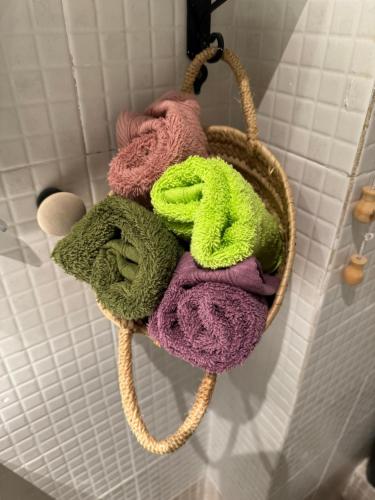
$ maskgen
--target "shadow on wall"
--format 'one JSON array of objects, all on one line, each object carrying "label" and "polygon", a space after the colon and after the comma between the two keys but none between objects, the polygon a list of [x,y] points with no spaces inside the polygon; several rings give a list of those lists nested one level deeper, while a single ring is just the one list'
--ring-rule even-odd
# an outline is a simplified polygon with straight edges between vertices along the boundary
[{"label": "shadow on wall", "polygon": [[0,235],[1,242],[0,247],[0,258],[4,259],[4,263],[6,264],[6,259],[9,259],[19,261],[34,267],[39,267],[43,264],[40,258],[28,244],[11,232],[11,229],[9,229],[5,232],[1,232]]},{"label": "shadow on wall", "polygon": [[[2,465],[0,465],[0,500],[55,500],[61,498],[72,500],[99,500],[99,498],[108,499],[111,497],[105,496],[98,496],[92,492],[82,491],[88,484],[86,483],[78,488],[60,481],[51,479],[49,472],[45,475],[36,472],[32,472],[25,470],[19,470],[20,474],[27,476],[29,481],[27,481],[17,474],[11,471]],[[48,488],[53,490],[53,497],[36,487],[35,484],[45,485],[46,479],[48,479]]]},{"label": "shadow on wall", "polygon": [[[7,259],[18,261],[33,267],[40,267],[44,263],[32,247],[33,243],[29,244],[21,238],[17,236],[13,220],[7,220],[4,222],[11,225],[5,232],[0,232],[0,263],[2,268],[7,268]],[[88,185],[85,160],[79,159],[66,161],[65,170],[64,175],[58,174],[52,184],[63,191],[71,192],[80,196],[83,194],[79,192],[79,187]],[[37,212],[36,200],[39,193],[44,189],[52,186],[44,185],[38,189],[35,188],[35,212],[29,214],[31,219],[36,220],[36,210]],[[35,221],[35,230],[34,227],[32,236],[44,234]],[[90,208],[92,204],[92,200],[85,199],[86,208]]]},{"label": "shadow on wall", "polygon": [[39,489],[35,486],[4,466],[0,464],[0,500],[53,500],[51,497]]},{"label": "shadow on wall", "polygon": [[[272,477],[276,466],[279,468],[279,478],[287,485],[288,477],[288,471],[287,462],[282,454],[275,452],[260,452],[253,454],[239,454],[228,458],[223,458],[220,463],[220,467],[225,471],[227,477],[231,477],[236,484],[235,494],[232,487],[231,489],[223,487],[219,479],[218,489],[221,491],[223,500],[235,500],[244,499],[249,500],[257,498],[263,498],[264,492],[262,481],[262,477]],[[298,500],[296,499],[289,499],[289,495],[287,486],[283,490],[283,497],[272,497],[273,500]],[[251,473],[243,464],[252,464]],[[256,469],[256,475],[253,473]]]},{"label": "shadow on wall", "polygon": [[[269,0],[265,2],[261,0],[253,0],[251,1],[238,1],[235,16],[236,35],[234,47],[249,74],[255,106],[259,107],[265,93],[269,89],[271,81],[277,69],[300,17],[308,0]],[[232,118],[235,118],[235,125],[240,126],[239,116],[242,121],[242,113],[239,108],[232,111]],[[285,62],[296,65],[296,62],[284,57]],[[292,87],[292,82],[286,81],[286,85]],[[288,79],[288,70],[284,76]],[[291,47],[293,54],[297,51]]]}]

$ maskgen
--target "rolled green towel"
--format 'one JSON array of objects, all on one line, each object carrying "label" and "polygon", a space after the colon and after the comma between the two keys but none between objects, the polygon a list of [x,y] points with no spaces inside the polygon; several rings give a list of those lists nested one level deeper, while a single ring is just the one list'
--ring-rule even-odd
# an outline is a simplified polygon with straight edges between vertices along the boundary
[{"label": "rolled green towel", "polygon": [[118,318],[129,319],[140,319],[149,315],[159,303],[182,253],[181,249],[175,237],[157,216],[135,202],[118,196],[114,195],[107,197],[95,206],[78,222],[74,225],[70,233],[56,245],[51,257],[68,273],[90,284],[96,293],[98,301]]},{"label": "rolled green towel", "polygon": [[190,250],[193,257],[202,267],[214,269],[228,267],[237,263],[250,256],[257,257],[265,272],[272,272],[277,268],[281,260],[283,247],[277,219],[269,213],[261,199],[248,182],[235,169],[220,158],[212,158],[208,159],[197,156],[191,156],[186,160],[167,169],[155,183],[151,191],[151,199],[155,213],[163,218],[168,228],[176,234],[185,238],[191,238]]}]

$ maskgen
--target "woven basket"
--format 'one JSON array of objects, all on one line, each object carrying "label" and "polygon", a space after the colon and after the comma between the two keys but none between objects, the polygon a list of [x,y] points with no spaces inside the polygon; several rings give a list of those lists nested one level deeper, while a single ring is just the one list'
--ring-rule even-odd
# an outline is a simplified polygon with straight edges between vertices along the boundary
[{"label": "woven basket", "polygon": [[[236,78],[240,91],[241,100],[246,126],[246,133],[227,126],[211,126],[206,130],[210,155],[219,156],[232,165],[249,181],[263,200],[267,207],[279,220],[284,242],[284,260],[278,271],[281,283],[267,317],[267,327],[271,324],[282,304],[291,270],[295,251],[295,215],[292,195],[285,172],[274,156],[258,139],[258,131],[256,121],[256,114],[251,94],[248,77],[237,56],[226,48],[222,58],[231,68]],[[118,358],[119,384],[124,412],[130,427],[140,444],[150,452],[158,454],[167,454],[180,448],[197,428],[207,409],[216,383],[216,374],[205,373],[196,393],[194,402],[185,420],[174,433],[161,440],[155,439],[148,430],[142,418],[134,385],[132,365],[132,338],[134,333],[142,333],[147,335],[147,327],[139,322],[117,320],[108,310],[104,309],[99,305],[104,315],[119,327],[119,349]],[[215,54],[216,48],[209,48],[198,54],[187,69],[182,90],[189,93],[193,93],[193,84],[202,65]]]}]

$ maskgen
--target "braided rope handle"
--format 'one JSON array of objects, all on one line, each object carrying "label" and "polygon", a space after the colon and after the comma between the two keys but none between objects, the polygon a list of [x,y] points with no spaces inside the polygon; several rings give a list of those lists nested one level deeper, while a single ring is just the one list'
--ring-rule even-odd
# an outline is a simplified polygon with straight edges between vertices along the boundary
[{"label": "braided rope handle", "polygon": [[119,333],[118,368],[119,374],[119,385],[123,409],[130,428],[138,441],[147,451],[157,454],[165,454],[173,452],[182,446],[197,428],[207,409],[216,383],[216,374],[205,373],[201,382],[197,390],[194,402],[189,412],[184,421],[176,431],[172,434],[163,439],[158,440],[151,435],[144,422],[140,410],[134,385],[132,359],[132,339],[134,332],[128,328],[120,326]]},{"label": "braided rope handle", "polygon": [[[235,75],[239,90],[246,126],[246,133],[250,146],[254,146],[258,139],[258,131],[256,119],[256,113],[254,103],[252,97],[248,75],[241,63],[237,55],[228,49],[224,49],[222,58],[230,67]],[[203,64],[207,62],[216,53],[217,48],[212,47],[204,50],[196,56],[187,69],[185,75],[181,90],[189,93],[193,93],[193,86],[196,79]]]}]

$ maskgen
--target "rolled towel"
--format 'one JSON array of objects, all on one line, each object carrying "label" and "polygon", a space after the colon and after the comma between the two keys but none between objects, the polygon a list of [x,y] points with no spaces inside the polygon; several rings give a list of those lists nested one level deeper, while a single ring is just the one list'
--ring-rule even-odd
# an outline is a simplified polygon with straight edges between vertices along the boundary
[{"label": "rolled towel", "polygon": [[230,268],[214,271],[204,270],[197,266],[190,253],[186,252],[180,260],[167,291],[157,309],[150,318],[148,328],[149,335],[171,354],[212,373],[221,373],[243,362],[254,348],[265,328],[268,308],[264,295],[274,295],[279,285],[278,277],[263,275],[257,260],[252,257]]},{"label": "rolled towel", "polygon": [[57,244],[52,254],[53,259],[69,274],[90,284],[96,293],[98,301],[118,318],[127,319],[140,319],[149,315],[155,308],[168,284],[182,252],[174,235],[168,231],[158,217],[133,201],[114,195],[107,197],[95,206],[78,222],[74,225],[70,233]]},{"label": "rolled towel", "polygon": [[111,162],[108,177],[108,181],[111,188],[117,194],[145,203],[152,185],[160,176],[166,168],[172,164],[180,162],[192,154],[207,155],[207,139],[200,123],[200,107],[196,99],[190,94],[172,91],[167,93],[145,110],[145,115],[128,112],[122,112],[117,121],[116,131],[119,150]]},{"label": "rolled towel", "polygon": [[227,267],[239,262],[250,256],[257,257],[265,271],[272,272],[280,265],[283,246],[277,219],[269,213],[261,199],[248,182],[235,169],[220,158],[202,158],[198,156],[192,156],[185,161],[169,168],[155,183],[151,192],[151,200],[155,212],[162,217],[170,230],[181,237],[191,238],[190,250],[193,257],[202,267],[214,269]]}]

